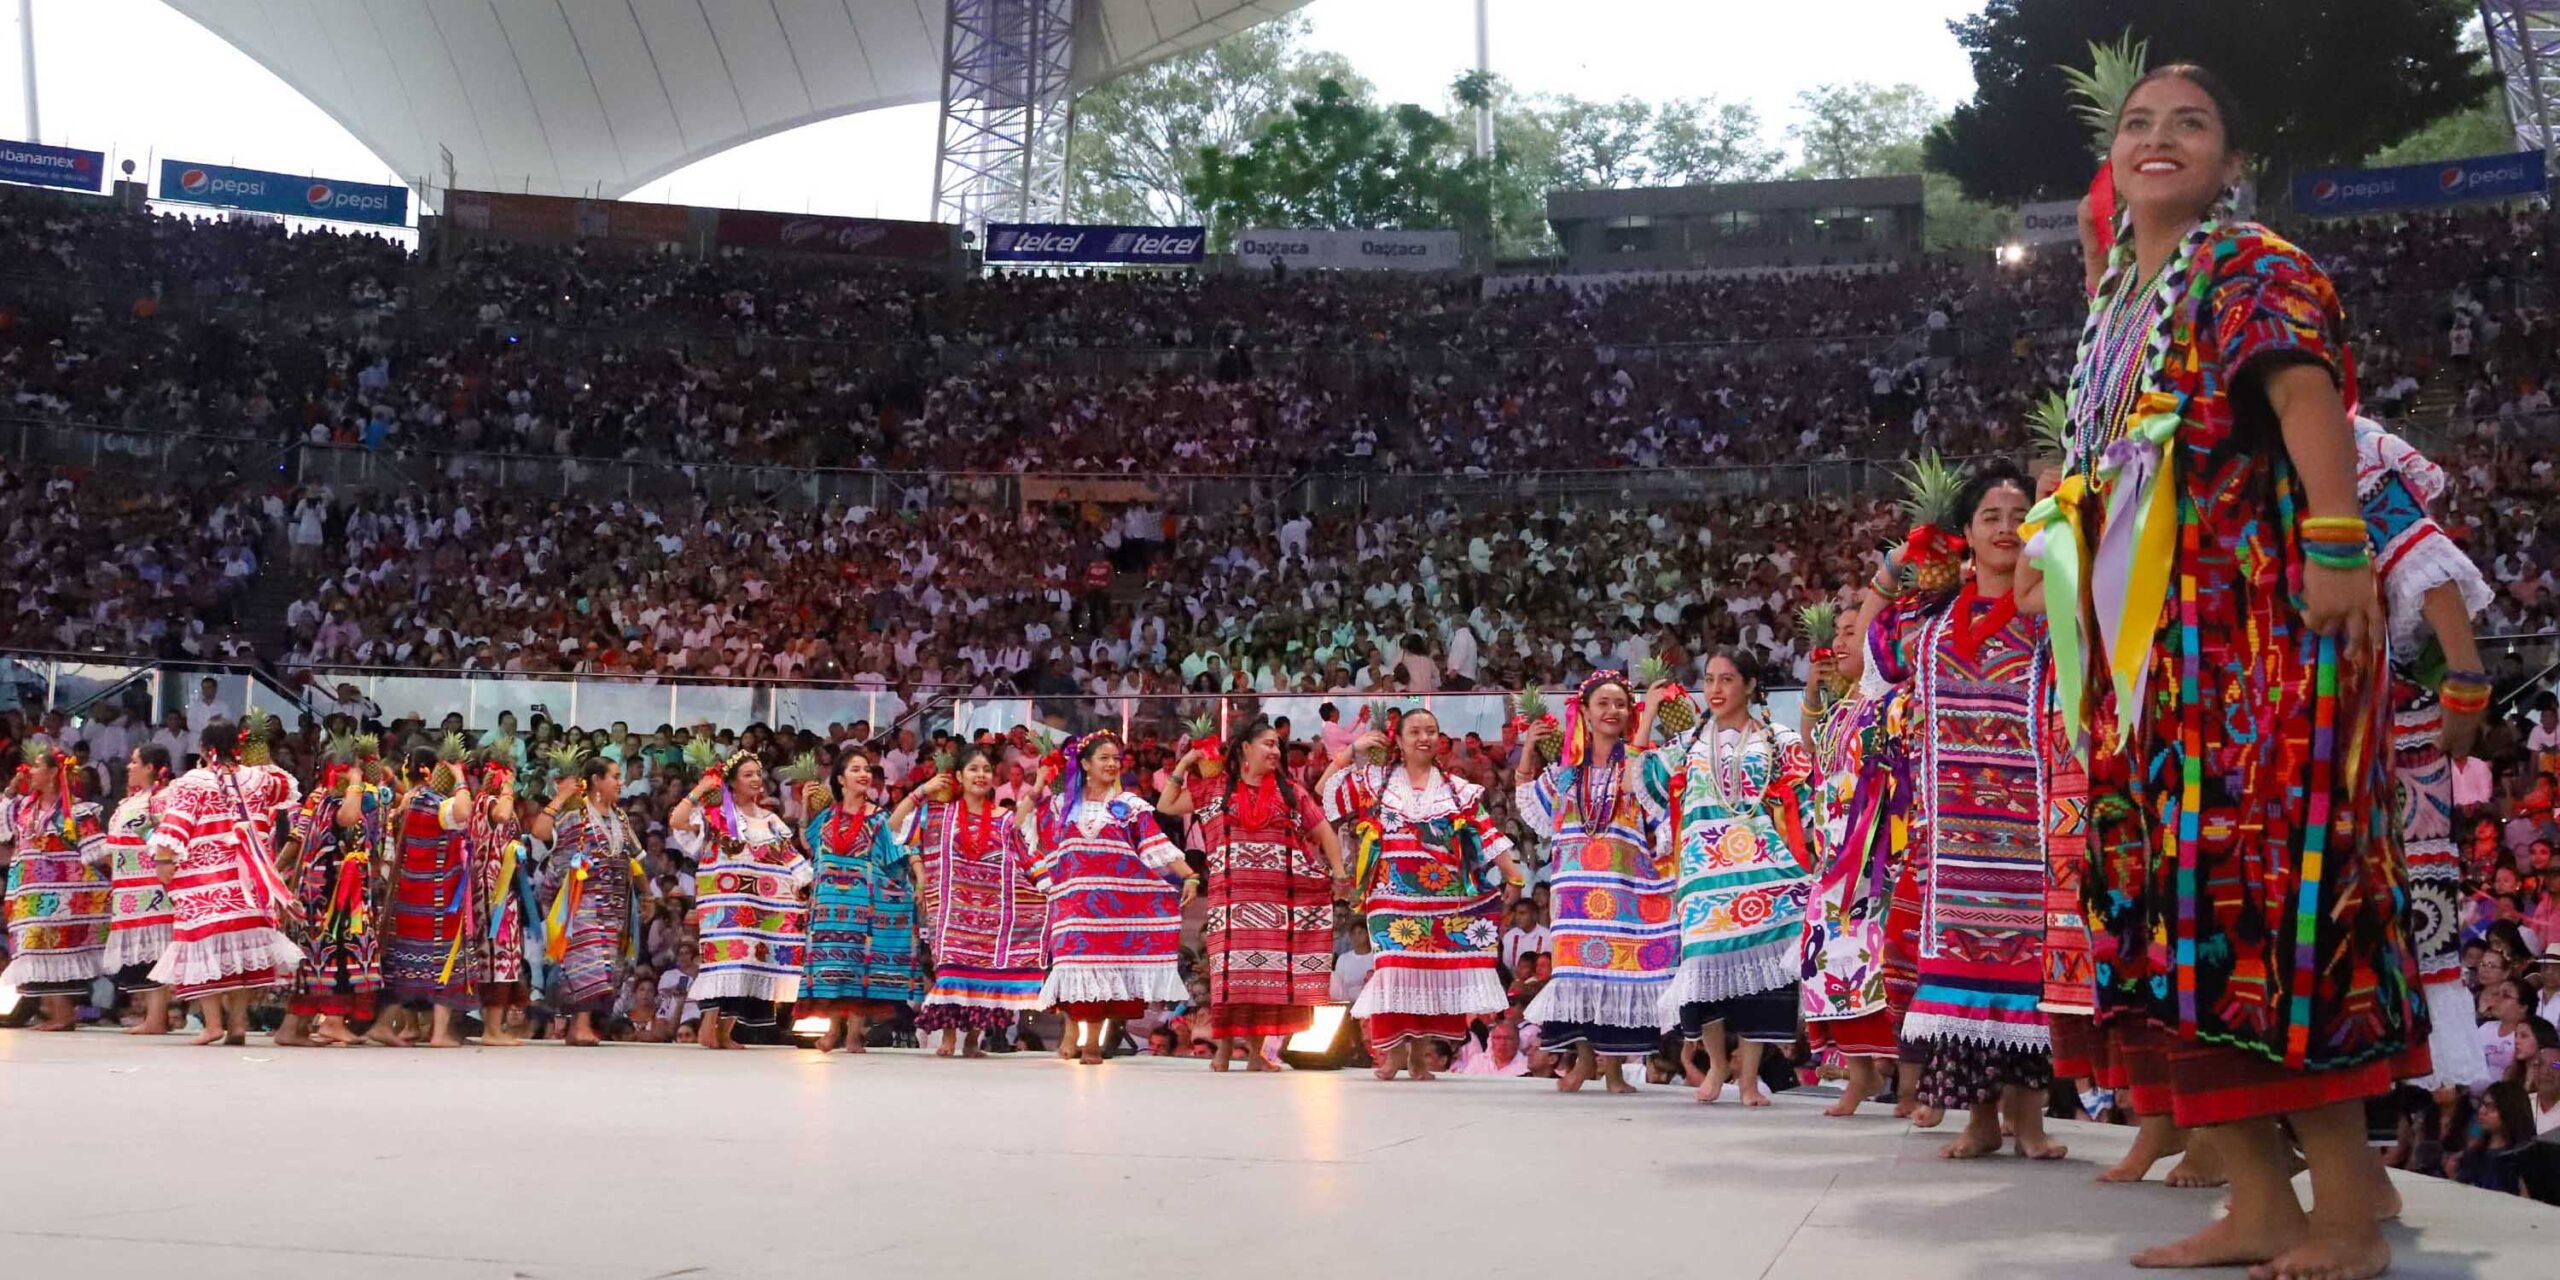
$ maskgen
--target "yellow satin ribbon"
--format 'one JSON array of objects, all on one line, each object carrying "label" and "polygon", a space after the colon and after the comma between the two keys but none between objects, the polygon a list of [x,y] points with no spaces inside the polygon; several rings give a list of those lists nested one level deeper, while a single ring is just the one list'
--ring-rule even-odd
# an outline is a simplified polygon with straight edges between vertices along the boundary
[{"label": "yellow satin ribbon", "polygon": [[2144,441],[2159,452],[2132,507],[2134,529],[2131,559],[2118,618],[2122,630],[2109,655],[2112,681],[2117,700],[2115,747],[2121,749],[2132,725],[2141,718],[2139,706],[2165,601],[2169,578],[2176,558],[2178,484],[2174,438],[2181,423],[2175,394],[2149,391],[2136,401],[2126,438]]},{"label": "yellow satin ribbon", "polygon": [[2033,554],[2032,559],[2042,577],[2047,627],[2053,661],[2059,711],[2075,753],[2083,737],[2087,662],[2080,622],[2085,608],[2083,573],[2087,551],[2083,509],[2089,482],[2085,473],[2064,477],[2054,494],[2040,501],[2030,511],[2021,529]]},{"label": "yellow satin ribbon", "polygon": [[565,882],[558,892],[545,924],[545,951],[549,960],[560,961],[565,958],[570,928],[589,873],[585,857],[574,861]]}]

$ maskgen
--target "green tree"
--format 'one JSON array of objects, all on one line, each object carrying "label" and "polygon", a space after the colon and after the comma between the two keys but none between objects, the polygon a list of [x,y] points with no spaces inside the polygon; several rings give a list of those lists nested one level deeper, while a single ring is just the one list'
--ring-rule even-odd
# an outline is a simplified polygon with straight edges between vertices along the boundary
[{"label": "green tree", "polygon": [[1201,211],[1187,191],[1204,147],[1223,149],[1241,145],[1262,125],[1284,111],[1293,99],[1311,94],[1318,80],[1332,79],[1361,100],[1373,92],[1340,55],[1302,46],[1309,26],[1301,15],[1261,24],[1194,52],[1167,59],[1087,90],[1078,97],[1069,168],[1069,209],[1078,219],[1132,224],[1187,225],[1201,221]]},{"label": "green tree", "polygon": [[1763,141],[1761,120],[1754,109],[1746,103],[1725,103],[1710,98],[1674,99],[1658,104],[1645,154],[1655,183],[1697,185],[1767,179],[1777,172],[1782,155]]},{"label": "green tree", "polygon": [[1652,177],[1647,152],[1654,126],[1654,108],[1648,102],[1629,96],[1610,102],[1595,102],[1569,96],[1557,101],[1548,117],[1555,139],[1556,176],[1583,188],[1615,188],[1648,185]]},{"label": "green tree", "polygon": [[1241,148],[1201,148],[1198,171],[1186,189],[1212,225],[1214,242],[1224,246],[1241,229],[1256,226],[1404,229],[1443,229],[1479,226],[1490,209],[1491,172],[1469,153],[1469,139],[1452,121],[1412,103],[1381,107],[1362,99],[1337,80],[1326,78],[1255,132]]},{"label": "green tree", "polygon": [[1834,179],[1920,173],[1921,144],[1938,119],[1936,106],[1918,86],[1906,83],[1883,87],[1861,82],[1844,85],[1822,85],[1797,95],[1802,119],[1787,131],[1800,148],[1801,160],[1789,176],[1810,179]]},{"label": "green tree", "polygon": [[2492,89],[2472,108],[2446,115],[2365,157],[2365,165],[2375,167],[2416,164],[2511,152],[2525,149],[2516,136],[2502,89]]},{"label": "green tree", "polygon": [[2085,189],[2091,172],[2086,129],[2070,110],[2063,67],[2086,65],[2089,43],[2115,40],[2127,30],[2148,43],[2150,66],[2194,61],[2214,70],[2238,98],[2240,142],[2261,159],[2261,191],[2282,192],[2300,167],[2354,162],[2448,114],[2472,109],[2490,82],[2482,61],[2460,38],[2476,7],[2465,0],[1989,0],[1979,15],[1949,24],[1972,61],[1977,92],[1929,136],[1926,155],[1931,167],[1954,176],[1973,197],[1999,203],[2074,196]]}]

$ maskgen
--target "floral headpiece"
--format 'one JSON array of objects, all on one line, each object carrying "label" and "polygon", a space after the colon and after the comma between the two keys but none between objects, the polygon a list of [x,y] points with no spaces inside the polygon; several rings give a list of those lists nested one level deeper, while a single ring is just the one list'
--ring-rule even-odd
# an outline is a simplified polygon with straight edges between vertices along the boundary
[{"label": "floral headpiece", "polygon": [[1566,710],[1562,764],[1578,767],[1588,763],[1590,744],[1584,709],[1588,700],[1598,688],[1615,683],[1633,698],[1634,688],[1623,671],[1612,669],[1595,670],[1576,686]]},{"label": "floral headpiece", "polygon": [[1124,742],[1116,732],[1106,728],[1070,737],[1060,750],[1063,760],[1060,769],[1060,782],[1053,811],[1054,819],[1063,823],[1083,800],[1085,785],[1083,759],[1095,747],[1106,743],[1126,748]]}]

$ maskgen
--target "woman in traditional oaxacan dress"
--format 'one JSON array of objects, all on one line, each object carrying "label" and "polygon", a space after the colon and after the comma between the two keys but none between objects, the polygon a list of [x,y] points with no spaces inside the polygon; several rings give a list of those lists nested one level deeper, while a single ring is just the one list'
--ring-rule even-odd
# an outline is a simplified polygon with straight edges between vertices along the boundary
[{"label": "woman in traditional oaxacan dress", "polygon": [[698,970],[689,991],[702,1010],[696,1043],[708,1049],[742,1049],[730,1033],[740,1025],[759,1028],[774,1025],[777,1006],[798,999],[808,914],[802,899],[814,875],[782,816],[765,807],[765,772],[760,760],[742,753],[725,768],[708,769],[669,818],[674,839],[680,850],[697,859]]},{"label": "woman in traditional oaxacan dress", "polygon": [[169,1031],[170,988],[152,980],[148,974],[168,945],[174,918],[168,897],[153,872],[148,845],[172,776],[169,751],[156,743],[135,748],[127,757],[127,793],[106,824],[105,853],[113,898],[110,928],[99,966],[125,995],[141,997],[145,1015],[130,1033],[158,1036]]},{"label": "woman in traditional oaxacan dress", "polygon": [[805,810],[811,814],[803,834],[814,868],[803,990],[794,1015],[828,1017],[829,1029],[814,1047],[823,1054],[841,1045],[850,1053],[863,1053],[869,1023],[893,1018],[919,996],[912,855],[894,840],[885,812],[873,803],[874,766],[866,751],[849,747],[837,763],[833,785],[812,775],[804,785]]},{"label": "woman in traditional oaxacan dress", "polygon": [[553,763],[555,792],[529,825],[533,837],[550,842],[540,881],[546,900],[545,955],[559,970],[557,1006],[574,1019],[566,1041],[581,1048],[602,1044],[595,1018],[611,1012],[638,947],[635,889],[641,878],[641,845],[620,809],[621,765],[610,758],[558,756]]},{"label": "woman in traditional oaxacan dress", "polygon": [[986,747],[963,750],[955,773],[942,775],[903,798],[889,819],[902,844],[917,860],[923,934],[933,961],[933,980],[915,1024],[921,1033],[943,1032],[938,1056],[983,1057],[986,1033],[1010,1028],[1021,1014],[1039,1008],[1048,903],[1029,873],[1033,859],[1023,828],[995,803],[995,759]]},{"label": "woman in traditional oaxacan dress", "polygon": [[76,1031],[79,1004],[98,975],[112,916],[112,879],[106,869],[105,827],[99,805],[76,795],[78,767],[73,758],[39,737],[26,743],[23,764],[5,802],[0,802],[0,839],[13,847],[8,870],[7,926],[11,958],[0,979],[39,999],[43,1017],[34,1030]]},{"label": "woman in traditional oaxacan dress", "polygon": [[1116,735],[1104,729],[1069,741],[1056,796],[1041,796],[1025,815],[1036,855],[1031,874],[1048,895],[1050,969],[1040,994],[1041,1007],[1057,1007],[1071,1024],[1080,1062],[1098,1065],[1121,1023],[1142,1013],[1148,1004],[1181,1002],[1190,998],[1179,971],[1180,912],[1200,887],[1181,851],[1163,834],[1149,805],[1121,790],[1122,747]]},{"label": "woman in traditional oaxacan dress", "polygon": [[[1796,731],[1752,714],[1761,697],[1757,664],[1746,654],[1727,650],[1709,658],[1705,671],[1706,718],[1640,758],[1636,791],[1679,872],[1680,964],[1661,996],[1657,1022],[1707,1046],[1710,1071],[1695,1093],[1699,1102],[1717,1102],[1727,1082],[1737,1083],[1746,1106],[1771,1105],[1758,1077],[1763,1044],[1790,1044],[1797,1038],[1799,953],[1815,863],[1812,764]],[[1636,741],[1649,742],[1654,720],[1670,686],[1649,690]],[[1708,1033],[1719,1024],[1742,1043],[1729,1055]]]},{"label": "woman in traditional oaxacan dress", "polygon": [[1970,564],[1944,578],[1914,588],[1889,564],[1868,603],[1892,596],[1872,625],[1883,634],[1876,651],[1886,679],[1910,685],[1915,823],[1907,878],[1919,898],[1915,988],[1900,1025],[1902,1059],[1920,1066],[1918,1122],[1929,1128],[1952,1106],[1969,1109],[1968,1128],[1941,1151],[1948,1158],[1974,1158],[1999,1149],[2005,1119],[2024,1155],[2050,1160],[2066,1153],[2043,1133],[2044,1097],[2053,1075],[2050,1022],[2042,1011],[2047,768],[2040,729],[2044,702],[2043,619],[2018,609],[2013,591],[2023,542],[2018,529],[2031,502],[2027,478],[2011,464],[1995,463],[1979,469],[1916,531],[1908,548],[1952,547],[1958,538]]},{"label": "woman in traditional oaxacan dress", "polygon": [[[399,801],[393,819],[396,860],[383,965],[384,986],[390,1001],[413,1013],[431,1010],[428,1048],[464,1047],[452,1024],[455,1013],[478,1004],[473,980],[476,902],[471,891],[467,829],[475,802],[460,773],[459,752],[451,742],[442,750],[422,746],[411,749],[406,771],[413,788]],[[396,1026],[380,1025],[375,1029],[394,1039],[402,1034]]]},{"label": "woman in traditional oaxacan dress", "polygon": [[193,1044],[245,1044],[249,1007],[257,991],[288,984],[303,955],[278,926],[279,917],[293,910],[291,895],[274,864],[255,811],[272,791],[240,764],[241,734],[231,721],[216,718],[198,736],[203,763],[169,786],[150,844],[156,875],[170,894],[175,919],[170,943],[149,976],[174,988],[175,998],[194,1001],[205,1028]]},{"label": "woman in traditional oaxacan dress", "polygon": [[1416,706],[1395,720],[1395,764],[1354,763],[1355,757],[1388,749],[1387,735],[1368,732],[1337,753],[1319,786],[1329,820],[1353,822],[1358,841],[1352,874],[1375,955],[1374,967],[1353,1007],[1352,1016],[1363,1021],[1379,1078],[1392,1080],[1401,1068],[1420,1081],[1434,1078],[1424,1042],[1452,1046],[1467,1035],[1469,1019],[1506,1010],[1509,1000],[1495,971],[1503,888],[1524,884],[1510,841],[1485,813],[1482,787],[1444,774],[1436,765],[1441,732],[1436,714]]},{"label": "woman in traditional oaxacan dress", "polygon": [[1165,817],[1190,817],[1190,844],[1206,858],[1207,914],[1203,929],[1209,989],[1208,1027],[1216,1046],[1210,1069],[1225,1072],[1234,1056],[1241,1053],[1250,1072],[1278,1069],[1263,1052],[1266,1038],[1290,1036],[1311,1026],[1315,1006],[1328,998],[1332,966],[1332,909],[1335,886],[1348,882],[1336,838],[1314,798],[1284,774],[1280,733],[1267,717],[1255,716],[1226,742],[1220,779],[1190,780],[1202,756],[1197,748],[1182,755],[1169,775],[1157,808]]},{"label": "woman in traditional oaxacan dress", "polygon": [[516,770],[522,759],[522,742],[504,737],[484,748],[467,829],[471,878],[473,979],[482,1009],[484,1046],[507,1047],[525,1043],[508,1025],[528,1007],[525,904],[531,896],[536,866],[522,842],[525,832],[515,788]]},{"label": "woman in traditional oaxacan dress", "polygon": [[1677,857],[1659,849],[1636,793],[1625,738],[1637,700],[1623,672],[1595,672],[1574,692],[1563,728],[1543,723],[1523,744],[1513,773],[1515,809],[1525,826],[1547,841],[1553,916],[1546,948],[1553,972],[1524,1014],[1537,1027],[1540,1047],[1571,1058],[1557,1079],[1560,1091],[1574,1092],[1596,1074],[1611,1094],[1636,1091],[1623,1077],[1623,1060],[1643,1057],[1658,1044],[1660,999],[1679,961],[1679,929],[1673,913]]},{"label": "woman in traditional oaxacan dress", "polygon": [[1898,1059],[1898,1012],[1888,994],[1885,972],[1891,895],[1908,853],[1912,787],[1902,746],[1909,703],[1867,654],[1869,609],[1840,613],[1806,702],[1806,728],[1818,786],[1822,864],[1806,920],[1800,970],[1801,1005],[1809,1042],[1814,1051],[1838,1059],[1848,1071],[1841,1099],[1825,1113],[1846,1118],[1883,1086],[1883,1070]]},{"label": "woman in traditional oaxacan dress", "polygon": [[348,1019],[371,1020],[382,983],[377,895],[389,842],[388,822],[398,803],[393,790],[370,780],[352,744],[342,744],[323,770],[320,784],[306,800],[279,856],[284,871],[298,885],[305,962],[289,990],[286,1020],[275,1036],[278,1045],[352,1045],[361,1039],[346,1025]]},{"label": "woman in traditional oaxacan dress", "polygon": [[[2176,65],[2151,72],[2124,101],[2111,153],[2121,232],[2094,301],[2074,379],[2072,467],[2046,514],[2046,563],[2075,568],[2090,547],[2084,598],[2099,619],[2087,686],[2092,824],[2088,891],[2100,1018],[2136,1083],[2165,1091],[2176,1123],[2211,1125],[2233,1189],[2229,1214],[2190,1239],[2136,1256],[2146,1266],[2264,1263],[2275,1277],[2373,1275],[2388,1265],[2379,1166],[2364,1142],[2362,1101],[2425,1069],[2426,1016],[2404,920],[2409,892],[2389,809],[2382,605],[2356,492],[2354,439],[2343,407],[2343,322],[2332,286],[2307,256],[2261,227],[2227,219],[2223,195],[2245,170],[2231,95],[2202,70]],[[2288,1121],[2310,1167],[2316,1209],[2306,1217],[2291,1189],[2278,1117]],[[2055,616],[2076,626],[2084,603],[2066,575],[2047,575],[2061,597]]]}]

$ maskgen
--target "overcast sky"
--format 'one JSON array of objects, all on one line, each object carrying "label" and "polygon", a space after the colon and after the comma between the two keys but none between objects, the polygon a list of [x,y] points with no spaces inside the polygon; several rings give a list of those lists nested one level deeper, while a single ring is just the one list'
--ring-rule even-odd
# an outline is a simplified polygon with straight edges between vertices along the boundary
[{"label": "overcast sky", "polygon": [[[1980,0],[1832,0],[1816,7],[1730,0],[1491,0],[1494,69],[1527,91],[1655,98],[1711,95],[1755,103],[1778,143],[1798,92],[1822,83],[1912,81],[1946,106],[1971,94],[1970,69],[1944,24],[1980,8]],[[157,0],[35,0],[42,141],[105,151],[147,177],[158,154],[360,181],[398,181],[381,160],[273,75]],[[639,200],[923,218],[929,203],[936,112],[919,105],[805,126],[707,159],[634,193]],[[1318,45],[1341,53],[1388,98],[1439,105],[1450,80],[1474,64],[1473,0],[1316,0],[1305,9]],[[2,18],[14,45],[0,61],[0,119],[25,138],[15,4]]]}]

